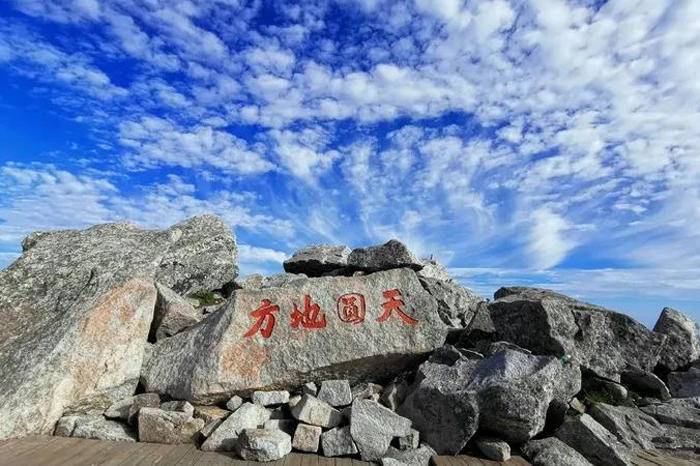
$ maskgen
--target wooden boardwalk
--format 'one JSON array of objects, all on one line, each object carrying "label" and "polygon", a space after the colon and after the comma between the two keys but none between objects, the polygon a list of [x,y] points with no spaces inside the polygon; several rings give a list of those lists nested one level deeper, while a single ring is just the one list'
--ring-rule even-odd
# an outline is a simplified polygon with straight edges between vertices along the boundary
[{"label": "wooden boardwalk", "polygon": [[[130,465],[217,466],[221,465],[250,466],[259,466],[260,463],[247,462],[236,458],[233,453],[221,452],[202,452],[193,445],[165,445],[159,444],[114,442],[60,437],[28,437],[21,439],[13,439],[0,442],[0,466],[26,466],[63,465],[67,466],[100,465]],[[328,458],[316,455],[292,453],[282,460],[265,464],[272,466],[369,466],[369,463],[349,458]],[[515,457],[507,462],[498,462],[466,456],[448,457],[443,456],[436,458],[436,466],[529,466],[528,461]]]}]

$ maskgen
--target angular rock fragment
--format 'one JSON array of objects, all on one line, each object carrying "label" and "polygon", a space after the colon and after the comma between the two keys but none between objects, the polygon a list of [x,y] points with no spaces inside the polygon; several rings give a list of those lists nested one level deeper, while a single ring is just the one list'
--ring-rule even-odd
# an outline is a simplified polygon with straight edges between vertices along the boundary
[{"label": "angular rock fragment", "polygon": [[511,450],[509,444],[501,440],[488,437],[475,439],[475,443],[477,447],[486,458],[496,461],[508,461],[511,456]]},{"label": "angular rock fragment", "polygon": [[288,402],[290,395],[288,391],[284,390],[278,390],[274,391],[254,391],[251,398],[252,402],[264,406],[269,406],[283,404]]},{"label": "angular rock fragment", "polygon": [[585,457],[565,443],[555,437],[549,437],[543,439],[535,440],[531,440],[520,447],[523,452],[531,462],[533,466],[593,466]]},{"label": "angular rock fragment", "polygon": [[211,436],[211,435],[220,425],[223,421],[223,419],[215,419],[211,421],[205,424],[205,425],[200,431],[200,433],[205,439]]},{"label": "angular rock fragment", "polygon": [[419,448],[412,450],[400,450],[390,446],[386,453],[386,457],[394,459],[404,464],[411,466],[428,466],[431,462],[431,458],[437,454],[430,446],[423,444]]},{"label": "angular rock fragment", "polygon": [[317,426],[313,426],[300,423],[297,426],[293,436],[292,445],[293,448],[301,451],[314,453],[318,451],[320,439],[322,432],[322,428]]},{"label": "angular rock fragment", "polygon": [[129,397],[118,400],[111,404],[108,409],[104,413],[104,417],[111,419],[116,419],[124,421],[128,421],[130,407],[134,404],[135,396],[129,396]]},{"label": "angular rock fragment", "polygon": [[322,401],[324,401],[333,407],[346,406],[352,403],[353,398],[349,382],[346,380],[327,380],[322,382],[317,397]]},{"label": "angular rock fragment", "polygon": [[239,436],[236,448],[237,453],[245,460],[249,461],[266,462],[279,460],[291,452],[292,447],[291,442],[291,437],[287,434],[278,430],[252,429],[245,429]]},{"label": "angular rock fragment", "polygon": [[636,408],[620,406],[614,406],[603,403],[595,403],[590,410],[590,415],[601,425],[611,433],[616,436],[619,441],[631,450],[645,450],[654,448],[653,439],[663,434],[664,430],[657,420]]},{"label": "angular rock fragment", "polygon": [[324,456],[329,457],[352,455],[358,453],[358,450],[352,438],[349,425],[344,427],[334,428],[321,434],[321,443]]},{"label": "angular rock fragment", "polygon": [[264,422],[263,429],[274,430],[280,430],[292,436],[294,435],[297,426],[297,422],[292,419],[271,419]]},{"label": "angular rock fragment", "polygon": [[450,327],[460,329],[468,326],[476,313],[480,304],[485,302],[484,299],[466,288],[451,280],[446,281],[432,278],[421,278],[421,283],[426,290],[437,300],[438,306],[438,312],[444,323]]},{"label": "angular rock fragment", "polygon": [[380,402],[385,406],[394,411],[398,409],[399,405],[404,401],[408,393],[408,384],[404,381],[400,381],[389,384],[383,391],[380,398]]},{"label": "angular rock fragment", "polygon": [[675,398],[695,397],[700,396],[700,369],[693,367],[685,372],[671,372],[668,376],[668,385],[671,395]]},{"label": "angular rock fragment", "polygon": [[388,457],[386,457],[381,459],[381,465],[384,466],[408,466],[407,464],[400,461],[396,459]]},{"label": "angular rock fragment", "polygon": [[173,398],[204,404],[221,401],[236,392],[297,387],[305,382],[322,378],[346,378],[357,379],[395,376],[444,342],[447,330],[437,315],[435,300],[422,288],[413,270],[398,269],[357,277],[325,277],[303,280],[282,288],[271,288],[258,291],[238,290],[223,310],[213,314],[196,326],[157,343],[142,371],[142,380],[147,390],[166,394]]},{"label": "angular rock fragment", "polygon": [[438,261],[434,259],[422,259],[423,267],[417,273],[420,278],[424,278],[435,279],[444,281],[448,281],[452,280],[448,271],[446,267]]},{"label": "angular rock fragment", "polygon": [[342,416],[339,411],[335,409],[328,404],[310,395],[305,394],[298,403],[291,407],[291,412],[295,419],[308,424],[326,428],[332,428],[338,426],[342,420]]},{"label": "angular rock fragment", "polygon": [[313,396],[317,396],[318,390],[317,385],[313,382],[308,382],[302,385],[302,393],[304,394],[308,394]]},{"label": "angular rock fragment", "polygon": [[76,415],[68,415],[60,418],[56,425],[53,435],[58,436],[67,437],[71,436],[75,427],[76,423],[80,417]]},{"label": "angular rock fragment", "polygon": [[245,429],[256,429],[262,426],[269,419],[270,413],[267,409],[258,405],[251,403],[245,403],[228,417],[221,424],[209,437],[201,446],[202,451],[233,451],[236,445],[239,434]]},{"label": "angular rock fragment", "polygon": [[346,267],[351,250],[347,246],[341,245],[312,245],[299,250],[294,253],[291,258],[284,261],[283,265],[286,272],[293,273],[303,273],[310,277],[319,277],[326,273]]},{"label": "angular rock fragment", "polygon": [[489,304],[490,316],[500,338],[530,350],[534,353],[569,357],[576,363],[602,377],[618,381],[620,372],[628,367],[635,367],[648,372],[653,371],[667,336],[649,330],[628,316],[596,306],[590,305],[551,291],[533,288],[500,288],[495,295],[496,300]]},{"label": "angular rock fragment", "polygon": [[129,425],[135,425],[140,409],[144,407],[157,408],[160,406],[160,396],[156,393],[144,393],[133,396],[133,401],[128,410],[127,421]]},{"label": "angular rock fragment", "polygon": [[135,442],[136,438],[133,432],[126,425],[116,421],[109,420],[101,416],[81,416],[76,421],[71,436],[80,438],[112,441],[125,442]]},{"label": "angular rock fragment", "polygon": [[382,245],[353,249],[348,258],[348,266],[354,269],[371,272],[401,268],[411,268],[415,270],[419,270],[423,268],[423,264],[404,244],[397,240],[393,239]]},{"label": "angular rock fragment", "polygon": [[567,418],[555,433],[558,438],[579,452],[592,463],[597,465],[624,466],[630,466],[631,452],[617,440],[615,436],[587,414]]},{"label": "angular rock fragment", "polygon": [[157,299],[154,314],[153,322],[151,326],[151,341],[155,341],[172,336],[183,330],[197,323],[204,317],[202,313],[197,310],[185,299],[171,289],[160,283],[156,283],[157,295]]},{"label": "angular rock fragment", "polygon": [[352,406],[350,423],[351,435],[364,461],[372,461],[381,459],[386,452],[393,438],[408,436],[411,432],[411,421],[400,416],[376,402],[369,400],[359,400],[354,402]]},{"label": "angular rock fragment", "polygon": [[383,388],[382,386],[374,383],[359,383],[351,388],[353,400],[370,399],[374,401],[379,401]]},{"label": "angular rock fragment", "polygon": [[228,410],[232,411],[236,411],[244,402],[244,401],[240,396],[236,395],[234,395],[227,401],[226,406]]},{"label": "angular rock fragment", "polygon": [[204,420],[192,417],[191,413],[179,411],[172,411],[155,408],[144,407],[140,409],[138,416],[138,429],[139,441],[144,442],[171,444],[193,443],[195,439],[195,434],[201,430],[205,425]]},{"label": "angular rock fragment", "polygon": [[621,373],[621,381],[637,393],[641,395],[654,397],[666,401],[671,399],[671,395],[667,386],[659,377],[652,373],[634,368],[629,368]]},{"label": "angular rock fragment", "polygon": [[206,406],[198,405],[194,407],[193,416],[204,420],[208,424],[215,420],[222,420],[230,415],[230,411],[220,408],[216,406]]},{"label": "angular rock fragment", "polygon": [[194,407],[189,402],[182,400],[175,400],[166,402],[160,404],[160,408],[161,410],[177,412],[184,413],[188,417],[194,417]]},{"label": "angular rock fragment", "polygon": [[668,307],[663,309],[661,314],[654,327],[654,331],[667,336],[667,341],[660,355],[659,364],[665,371],[674,371],[684,367],[696,360],[700,359],[700,329],[695,321],[684,314],[674,309]]}]

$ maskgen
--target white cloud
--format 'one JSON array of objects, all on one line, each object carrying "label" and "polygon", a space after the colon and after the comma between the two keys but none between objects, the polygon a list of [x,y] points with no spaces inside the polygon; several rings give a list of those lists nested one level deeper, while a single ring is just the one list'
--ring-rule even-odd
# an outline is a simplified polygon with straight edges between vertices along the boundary
[{"label": "white cloud", "polygon": [[561,262],[576,244],[570,237],[571,227],[565,219],[546,208],[540,208],[532,213],[531,218],[531,224],[528,239],[528,249],[531,257],[533,269],[545,269],[553,267]]}]

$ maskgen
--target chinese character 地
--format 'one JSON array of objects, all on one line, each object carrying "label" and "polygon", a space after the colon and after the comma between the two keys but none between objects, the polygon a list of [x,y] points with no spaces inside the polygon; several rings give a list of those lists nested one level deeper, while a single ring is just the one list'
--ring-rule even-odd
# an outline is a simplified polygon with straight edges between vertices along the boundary
[{"label": "chinese character \u5730", "polygon": [[418,321],[404,312],[402,308],[405,304],[402,298],[401,293],[398,289],[384,290],[383,295],[386,300],[386,302],[382,304],[383,314],[376,320],[379,322],[383,322],[390,318],[394,311],[398,317],[405,323],[409,325],[415,325]]},{"label": "chinese character \u5730", "polygon": [[244,337],[253,337],[259,330],[263,338],[269,338],[271,335],[276,321],[274,313],[279,312],[279,306],[273,305],[271,301],[267,299],[262,299],[259,307],[250,313],[251,317],[257,319],[253,325],[244,335]]}]

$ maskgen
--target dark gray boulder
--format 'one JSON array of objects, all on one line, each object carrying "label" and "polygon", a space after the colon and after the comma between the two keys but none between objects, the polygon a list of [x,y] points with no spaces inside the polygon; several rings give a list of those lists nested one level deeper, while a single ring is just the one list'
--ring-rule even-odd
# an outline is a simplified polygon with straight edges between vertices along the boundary
[{"label": "dark gray boulder", "polygon": [[370,272],[400,268],[410,268],[415,270],[419,270],[423,268],[423,262],[419,259],[409,250],[407,246],[395,239],[393,239],[382,245],[372,246],[353,249],[348,258],[348,266],[356,270],[360,270]]},{"label": "dark gray boulder", "polygon": [[496,300],[489,304],[490,316],[500,339],[508,341],[530,350],[534,353],[570,357],[584,368],[599,376],[616,381],[620,381],[620,372],[629,367],[634,367],[649,372],[653,371],[659,359],[659,355],[663,348],[666,336],[649,330],[641,324],[628,316],[596,306],[584,303],[552,291],[533,288],[512,287],[499,289],[494,295]]},{"label": "dark gray boulder", "polygon": [[700,368],[696,367],[691,367],[688,371],[680,372],[671,372],[668,376],[668,385],[671,395],[676,398],[696,397],[700,395]]},{"label": "dark gray boulder", "polygon": [[531,440],[521,446],[521,450],[531,462],[533,466],[593,466],[585,457],[565,443],[555,437],[549,437],[537,440]]},{"label": "dark gray boulder", "polygon": [[387,451],[392,440],[397,437],[405,437],[411,433],[411,421],[397,414],[376,402],[371,400],[357,400],[352,404],[350,422],[350,433],[359,451],[361,458],[366,461],[375,461],[381,459]]},{"label": "dark gray boulder", "polygon": [[697,323],[686,315],[674,309],[666,307],[662,311],[654,327],[654,331],[663,334],[667,336],[667,341],[660,355],[659,364],[665,371],[674,371],[684,367],[696,360],[700,359],[700,329]]},{"label": "dark gray boulder", "polygon": [[292,257],[284,261],[283,266],[286,272],[297,274],[302,273],[310,277],[318,277],[330,272],[347,267],[348,263],[348,258],[351,252],[347,246],[341,245],[314,245],[303,248],[295,252]]},{"label": "dark gray boulder", "polygon": [[580,453],[595,465],[610,466],[630,466],[632,454],[628,448],[618,441],[616,437],[588,414],[567,418],[555,433],[557,437]]},{"label": "dark gray boulder", "polygon": [[652,373],[635,368],[629,368],[621,372],[621,380],[625,385],[641,395],[657,398],[665,401],[671,399],[671,395],[667,386],[659,377]]}]

